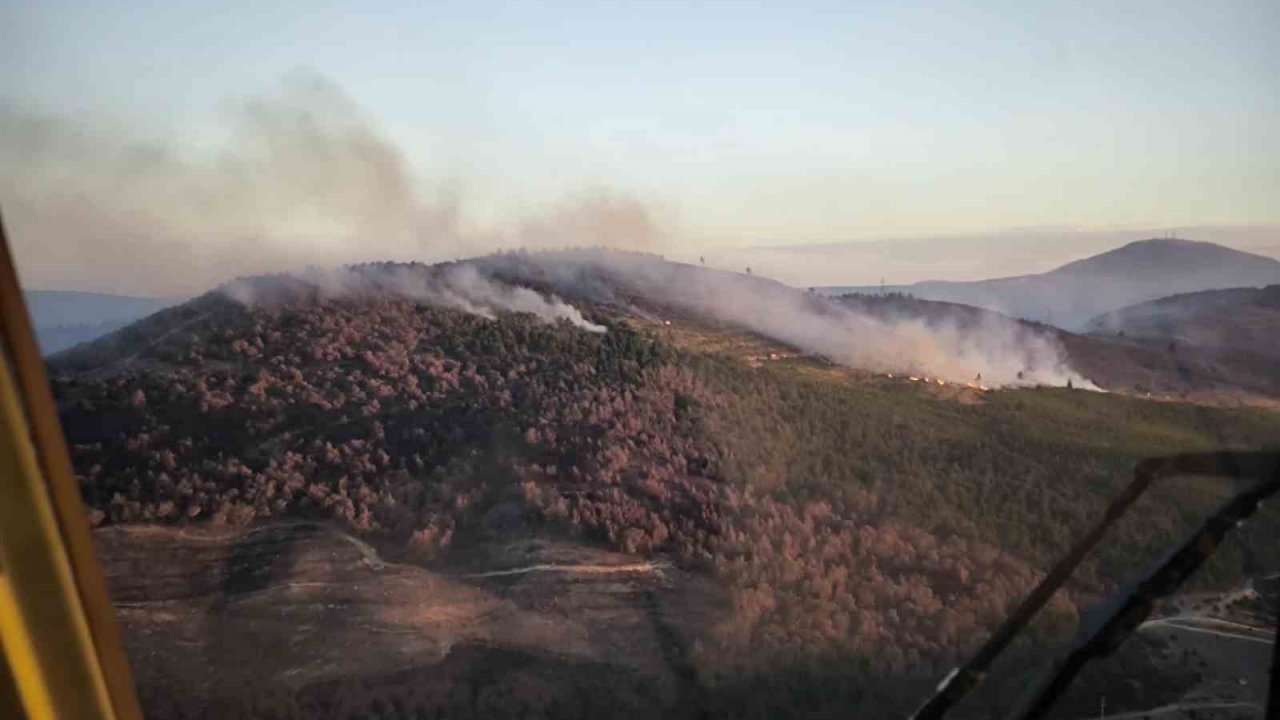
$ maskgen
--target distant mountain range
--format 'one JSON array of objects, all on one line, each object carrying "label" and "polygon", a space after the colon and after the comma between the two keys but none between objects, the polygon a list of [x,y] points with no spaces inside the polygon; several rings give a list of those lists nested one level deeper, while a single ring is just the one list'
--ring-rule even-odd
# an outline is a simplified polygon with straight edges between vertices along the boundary
[{"label": "distant mountain range", "polygon": [[[1280,283],[1280,261],[1206,242],[1172,239],[1151,239],[1131,243],[1119,248],[1067,264],[1046,273],[968,282],[926,281],[909,285],[889,286],[883,290],[908,293],[918,298],[967,304],[994,310],[1016,317],[1053,324],[1071,330],[1083,330],[1091,319],[1108,312],[1170,295],[1228,288],[1256,287]],[[879,292],[879,287],[819,287],[826,294]]]},{"label": "distant mountain range", "polygon": [[30,290],[24,294],[41,349],[46,354],[51,354],[109,333],[157,311],[178,303],[181,299],[128,296],[111,294],[69,291]]}]

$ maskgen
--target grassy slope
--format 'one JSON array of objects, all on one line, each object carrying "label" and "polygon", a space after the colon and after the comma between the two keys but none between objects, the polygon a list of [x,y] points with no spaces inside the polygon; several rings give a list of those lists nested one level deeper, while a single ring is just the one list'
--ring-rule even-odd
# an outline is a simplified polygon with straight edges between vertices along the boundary
[{"label": "grassy slope", "polygon": [[[1253,449],[1280,445],[1280,414],[1248,409],[1225,409],[1136,399],[1119,395],[1055,389],[1008,390],[984,394],[981,404],[949,402],[914,384],[865,382],[830,373],[813,373],[807,361],[774,363],[752,370],[732,361],[699,358],[691,361],[731,398],[719,423],[730,451],[729,476],[798,496],[837,497],[854,486],[874,490],[890,513],[934,532],[974,536],[1043,567],[1057,557],[1129,480],[1134,463],[1146,456],[1211,449]],[[1229,491],[1223,480],[1175,480],[1155,488],[1114,531],[1098,567],[1104,576],[1119,580],[1146,564],[1148,556],[1178,539]],[[1233,543],[1207,571],[1208,580],[1228,581],[1278,561],[1268,543],[1249,543],[1248,567],[1239,543]]]}]

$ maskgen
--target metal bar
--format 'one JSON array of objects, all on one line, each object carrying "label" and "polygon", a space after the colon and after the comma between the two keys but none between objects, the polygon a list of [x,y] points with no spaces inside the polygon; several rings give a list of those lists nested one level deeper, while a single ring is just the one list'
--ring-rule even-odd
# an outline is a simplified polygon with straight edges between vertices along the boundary
[{"label": "metal bar", "polygon": [[1278,597],[1276,606],[1274,610],[1276,614],[1276,631],[1273,643],[1273,652],[1270,673],[1267,708],[1265,716],[1266,720],[1280,720],[1280,597]]},{"label": "metal bar", "polygon": [[911,720],[938,720],[943,717],[983,680],[991,665],[1013,640],[1025,628],[1069,577],[1086,555],[1098,542],[1112,524],[1121,517],[1155,480],[1177,474],[1224,475],[1224,468],[1235,477],[1257,477],[1257,473],[1265,471],[1272,456],[1265,453],[1194,453],[1147,459],[1140,462],[1134,468],[1134,479],[1109,505],[1102,519],[1075,544],[971,658],[942,681],[933,695],[911,716]]},{"label": "metal bar", "polygon": [[[45,590],[66,595],[46,598],[52,606],[65,604],[66,615],[52,626],[27,626],[40,635],[33,640],[48,645],[58,635],[64,644],[87,648],[90,654],[66,660],[89,663],[81,669],[58,665],[41,665],[41,671],[47,675],[75,675],[83,671],[84,677],[98,677],[108,701],[99,714],[60,714],[56,717],[94,717],[141,720],[142,716],[117,623],[94,547],[45,371],[26,310],[3,225],[0,220],[0,354],[4,359],[4,434],[6,465],[0,492],[6,496],[0,503],[13,515],[2,523],[6,534],[28,528],[41,534],[24,536],[25,553],[51,563],[61,563],[67,574]],[[20,599],[28,593],[18,569],[28,556],[13,559],[10,545],[5,551],[3,567],[10,592]],[[10,655],[8,630],[6,626],[5,649],[12,670],[24,659]],[[38,508],[25,512],[17,502],[38,503]],[[9,498],[8,493],[21,491],[21,497]],[[77,691],[92,698],[86,686]]]},{"label": "metal bar", "polygon": [[1096,657],[1108,654],[1122,643],[1149,615],[1155,600],[1172,593],[1212,555],[1227,534],[1254,513],[1263,500],[1280,490],[1280,455],[1263,453],[1216,453],[1212,454],[1175,456],[1159,461],[1161,474],[1219,475],[1240,479],[1263,479],[1258,483],[1235,495],[1210,517],[1166,559],[1144,577],[1092,632],[1087,633],[1064,658],[1057,663],[1046,678],[1010,717],[1019,720],[1034,720],[1044,717],[1085,664]]},{"label": "metal bar", "polygon": [[1141,495],[1156,477],[1154,465],[1138,464],[1134,479],[1108,507],[1102,519],[1096,524],[1061,558],[1044,578],[968,661],[945,678],[938,687],[934,695],[911,716],[912,720],[939,720],[981,682],[990,666],[1063,585],[1086,555],[1097,543],[1106,531]]}]

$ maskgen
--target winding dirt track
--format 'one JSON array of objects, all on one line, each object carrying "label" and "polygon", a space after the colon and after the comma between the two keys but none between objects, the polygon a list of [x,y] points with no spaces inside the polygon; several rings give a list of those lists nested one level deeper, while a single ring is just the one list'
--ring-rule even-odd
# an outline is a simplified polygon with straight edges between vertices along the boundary
[{"label": "winding dirt track", "polygon": [[516,568],[458,575],[452,577],[475,578],[486,578],[519,575],[536,572],[553,572],[592,575],[627,574],[651,574],[662,575],[664,571],[672,567],[668,562],[644,562],[618,565],[564,564],[537,564]]},{"label": "winding dirt track", "polygon": [[1272,631],[1266,629],[1206,616],[1192,615],[1179,615],[1148,621],[1139,626],[1139,630],[1146,628],[1165,626],[1188,632],[1210,635],[1250,642],[1255,642],[1270,645],[1274,643]]},{"label": "winding dirt track", "polygon": [[166,339],[193,326],[209,317],[210,313],[205,312],[178,324],[147,342],[130,355],[122,358],[113,365],[113,369],[127,368],[135,364],[142,354]]},{"label": "winding dirt track", "polygon": [[1133,718],[1145,718],[1177,712],[1188,712],[1204,710],[1249,709],[1260,712],[1264,709],[1257,704],[1245,702],[1218,702],[1216,703],[1201,703],[1177,704],[1146,710],[1129,712],[1111,715],[1101,716],[1098,720],[1127,720]]}]

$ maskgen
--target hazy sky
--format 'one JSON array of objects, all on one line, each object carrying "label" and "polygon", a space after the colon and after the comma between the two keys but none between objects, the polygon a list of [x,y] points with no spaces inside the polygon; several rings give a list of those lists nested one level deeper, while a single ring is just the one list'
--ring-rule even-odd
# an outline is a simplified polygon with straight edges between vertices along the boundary
[{"label": "hazy sky", "polygon": [[[642,204],[653,223],[691,248],[822,242],[1047,226],[1081,228],[1280,225],[1280,1],[968,2],[693,3],[377,2],[142,2],[5,0],[0,9],[0,130],[10,175],[0,189],[13,234],[21,230],[44,246],[89,241],[55,237],[102,225],[100,217],[64,228],[50,218],[70,211],[36,208],[42,197],[96,172],[100,181],[76,190],[76,203],[112,202],[112,171],[100,144],[148,148],[185,175],[225,170],[228,143],[242,143],[245,104],[283,96],[297,110],[297,83],[325,86],[325,108],[340,107],[339,135],[363,137],[351,153],[363,164],[368,147],[392,154],[392,172],[406,195],[429,197],[434,219],[445,209],[487,228],[515,217],[555,215],[584,197]],[[189,241],[183,191],[168,192],[154,243]],[[293,222],[286,233],[262,210],[250,226],[220,226],[226,233],[315,235],[328,226]],[[238,213],[220,185],[218,212]],[[97,169],[77,174],[77,163],[90,156]],[[12,168],[48,181],[35,188]],[[70,150],[66,137],[81,139],[90,150]],[[61,166],[60,174],[38,171],[42,163]],[[397,230],[357,223],[361,232]],[[118,233],[137,233],[135,216]],[[235,162],[241,176],[257,166]]]}]

